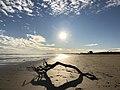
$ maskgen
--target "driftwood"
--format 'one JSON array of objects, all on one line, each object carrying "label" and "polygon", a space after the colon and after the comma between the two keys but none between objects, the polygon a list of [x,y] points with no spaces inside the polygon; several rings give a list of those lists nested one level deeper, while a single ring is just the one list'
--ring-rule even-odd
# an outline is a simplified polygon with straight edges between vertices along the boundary
[{"label": "driftwood", "polygon": [[63,67],[68,67],[74,69],[79,73],[77,74],[81,74],[81,75],[86,77],[92,80],[97,80],[99,79],[95,76],[89,73],[83,73],[76,67],[72,65],[66,64],[59,62],[57,62],[53,64],[49,64],[44,60],[43,66],[33,67],[35,66],[30,67],[38,74],[38,79],[42,79],[43,78],[45,73],[47,73],[48,70],[52,69],[58,65],[65,66]]},{"label": "driftwood", "polygon": [[[26,79],[23,83],[22,86],[25,86],[31,83],[32,85],[37,86],[38,85],[43,86],[48,90],[65,90],[70,87],[75,87],[79,84],[82,83],[83,79],[83,75],[84,76],[91,80],[97,80],[99,79],[95,76],[89,73],[83,73],[76,67],[72,65],[66,64],[59,62],[57,62],[53,64],[49,64],[44,60],[43,66],[37,66],[39,67],[31,66],[33,67],[28,67],[28,69],[31,68],[38,74],[37,79],[37,80],[36,82],[36,78],[33,78],[31,81],[26,83]],[[76,70],[79,75],[80,76],[76,79],[65,83],[59,86],[58,87],[53,84],[50,78],[47,74],[47,70],[48,72],[51,68],[52,69],[58,65],[60,65],[66,67],[71,68],[75,70]],[[82,90],[81,87],[80,89]],[[45,79],[42,79],[43,78]]]}]

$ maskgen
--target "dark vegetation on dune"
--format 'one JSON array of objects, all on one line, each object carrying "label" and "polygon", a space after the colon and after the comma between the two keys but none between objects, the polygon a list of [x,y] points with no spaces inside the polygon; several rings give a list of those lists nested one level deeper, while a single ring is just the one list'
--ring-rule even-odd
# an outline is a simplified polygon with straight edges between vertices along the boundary
[{"label": "dark vegetation on dune", "polygon": [[96,52],[90,51],[87,53],[79,53],[82,54],[120,54],[120,52]]},{"label": "dark vegetation on dune", "polygon": [[120,52],[109,52],[111,51],[105,52],[96,52],[90,51],[86,53],[62,53],[64,54],[68,54],[81,55],[99,55],[97,54],[102,55],[104,54],[105,55],[111,54],[109,55],[120,55]]}]

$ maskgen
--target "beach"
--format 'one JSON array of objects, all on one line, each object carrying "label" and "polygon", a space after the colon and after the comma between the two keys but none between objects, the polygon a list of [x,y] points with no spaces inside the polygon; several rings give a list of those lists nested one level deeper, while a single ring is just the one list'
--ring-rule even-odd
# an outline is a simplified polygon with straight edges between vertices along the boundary
[{"label": "beach", "polygon": [[57,90],[60,90],[60,88],[63,88],[63,90],[120,90],[120,55],[77,55],[63,54],[59,54],[54,57],[52,57],[46,60],[49,64],[52,64],[58,61],[62,63],[72,65],[78,68],[81,72],[85,73],[89,73],[96,76],[99,79],[97,80],[91,80],[83,76],[82,76],[75,72],[72,72],[75,70],[67,67],[66,69],[64,66],[61,66],[59,65],[52,69],[48,71],[46,77],[48,79],[44,79],[40,82],[39,83],[35,80],[33,84],[33,79],[36,75],[36,74],[33,70],[29,70],[26,68],[34,65],[36,67],[43,64],[43,62],[42,60],[32,61],[25,62],[12,64],[6,65],[1,65],[0,68],[0,90],[50,90],[50,88],[53,88]]}]

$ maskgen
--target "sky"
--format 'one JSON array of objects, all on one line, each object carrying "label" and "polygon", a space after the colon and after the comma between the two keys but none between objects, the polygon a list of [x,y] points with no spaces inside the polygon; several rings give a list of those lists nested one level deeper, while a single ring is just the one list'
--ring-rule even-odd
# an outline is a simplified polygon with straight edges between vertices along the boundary
[{"label": "sky", "polygon": [[[45,52],[49,53],[68,52],[88,52],[89,50],[93,50],[94,52],[107,51],[120,51],[120,41],[119,43],[120,35],[120,0],[0,0],[0,53],[41,53]],[[61,32],[65,32],[67,38],[63,39],[59,39],[61,38],[59,37]]]}]

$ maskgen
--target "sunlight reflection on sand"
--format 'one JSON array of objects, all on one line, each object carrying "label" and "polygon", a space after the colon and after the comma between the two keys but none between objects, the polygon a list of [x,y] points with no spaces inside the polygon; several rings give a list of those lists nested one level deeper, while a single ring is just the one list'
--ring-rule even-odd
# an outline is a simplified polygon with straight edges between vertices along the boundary
[{"label": "sunlight reflection on sand", "polygon": [[62,59],[68,58],[69,56],[70,55],[62,54],[58,54],[56,58],[55,59],[55,60],[60,61]]}]

